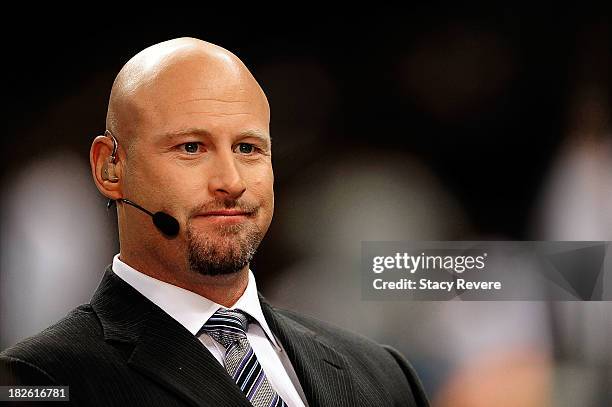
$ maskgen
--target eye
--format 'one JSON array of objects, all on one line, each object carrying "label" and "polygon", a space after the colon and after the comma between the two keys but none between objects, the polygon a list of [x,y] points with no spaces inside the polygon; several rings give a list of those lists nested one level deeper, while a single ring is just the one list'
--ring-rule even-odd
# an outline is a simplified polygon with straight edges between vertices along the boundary
[{"label": "eye", "polygon": [[200,147],[199,143],[195,142],[190,142],[182,144],[184,151],[190,154],[194,154],[197,153]]},{"label": "eye", "polygon": [[243,154],[250,154],[254,152],[255,151],[255,147],[253,144],[245,143],[239,143],[238,146],[238,151]]}]

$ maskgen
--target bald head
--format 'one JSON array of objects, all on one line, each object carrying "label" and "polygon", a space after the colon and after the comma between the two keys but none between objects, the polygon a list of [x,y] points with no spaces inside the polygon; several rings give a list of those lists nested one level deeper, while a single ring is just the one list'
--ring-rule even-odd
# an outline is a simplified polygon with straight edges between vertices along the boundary
[{"label": "bald head", "polygon": [[[227,50],[216,45],[194,38],[179,38],[157,44],[143,50],[127,62],[116,77],[111,92],[106,120],[106,128],[116,136],[124,146],[129,147],[138,135],[148,131],[161,131],[169,115],[176,114],[185,116],[199,113],[216,115],[245,113],[245,104],[251,104],[250,109],[267,116],[269,122],[269,106],[264,92],[244,64],[233,54]],[[205,106],[199,102],[210,102]]]}]

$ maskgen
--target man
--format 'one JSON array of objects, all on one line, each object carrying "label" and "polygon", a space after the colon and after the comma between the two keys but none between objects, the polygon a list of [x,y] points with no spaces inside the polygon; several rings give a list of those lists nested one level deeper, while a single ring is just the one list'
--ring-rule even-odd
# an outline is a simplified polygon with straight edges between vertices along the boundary
[{"label": "man", "polygon": [[136,55],[122,68],[113,85],[106,122],[107,132],[93,141],[90,156],[93,178],[101,193],[117,204],[120,250],[105,274],[90,303],[79,307],[57,324],[1,353],[2,384],[70,385],[71,403],[80,405],[249,406],[348,406],[427,405],[426,397],[413,370],[397,351],[310,318],[272,307],[257,292],[255,278],[248,266],[273,217],[273,179],[269,125],[270,112],[265,94],[243,63],[226,49],[196,39],[182,38],[157,44]]}]

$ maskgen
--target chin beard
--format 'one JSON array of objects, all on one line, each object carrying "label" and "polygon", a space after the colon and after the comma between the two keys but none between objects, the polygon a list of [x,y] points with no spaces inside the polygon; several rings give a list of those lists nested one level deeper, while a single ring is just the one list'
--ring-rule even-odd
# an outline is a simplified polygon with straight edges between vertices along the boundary
[{"label": "chin beard", "polygon": [[193,272],[203,275],[212,276],[237,273],[251,262],[262,239],[263,235],[256,225],[251,224],[247,225],[228,225],[222,226],[215,230],[214,236],[207,235],[199,236],[189,226],[187,230],[188,248],[188,260],[190,268]]}]

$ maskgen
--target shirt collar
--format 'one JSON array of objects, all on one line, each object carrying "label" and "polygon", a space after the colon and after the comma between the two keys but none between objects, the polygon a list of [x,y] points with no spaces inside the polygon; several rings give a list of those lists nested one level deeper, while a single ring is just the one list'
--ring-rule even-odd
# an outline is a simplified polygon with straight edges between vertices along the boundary
[{"label": "shirt collar", "polygon": [[[211,316],[219,309],[224,307],[196,293],[154,278],[138,271],[122,261],[118,253],[113,259],[112,269],[115,274],[125,281],[191,332],[194,336]],[[272,344],[278,349],[280,348],[265,319],[260,303],[254,273],[249,269],[247,289],[230,309],[239,309],[249,314],[261,327]]]}]

